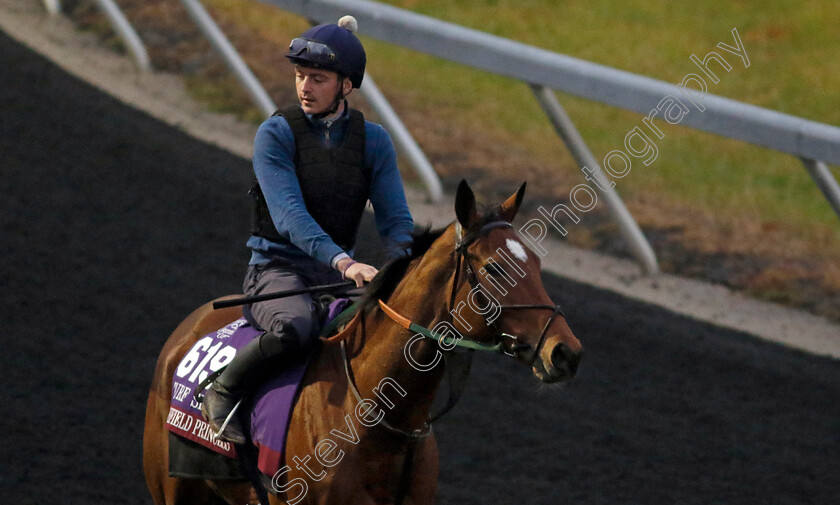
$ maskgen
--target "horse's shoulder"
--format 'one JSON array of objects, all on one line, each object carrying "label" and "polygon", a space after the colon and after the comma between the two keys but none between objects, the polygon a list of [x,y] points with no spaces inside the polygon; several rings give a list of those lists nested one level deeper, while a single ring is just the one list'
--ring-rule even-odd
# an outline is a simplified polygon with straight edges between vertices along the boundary
[{"label": "horse's shoulder", "polygon": [[310,418],[313,414],[330,417],[328,413],[343,412],[338,418],[342,418],[347,405],[349,391],[341,351],[339,345],[326,343],[318,346],[301,381],[299,397],[293,415],[292,423],[301,422],[308,426],[313,422]]},{"label": "horse's shoulder", "polygon": [[312,452],[316,443],[334,428],[340,430],[345,427],[343,423],[345,415],[350,412],[348,404],[348,390],[341,359],[341,353],[338,345],[325,344],[320,346],[312,358],[301,382],[298,397],[295,403],[290,421],[287,443],[287,453],[303,454]]},{"label": "horse's shoulder", "polygon": [[343,378],[343,369],[339,369],[341,358],[339,347],[335,345],[324,344],[319,346],[312,357],[309,365],[303,379],[301,386],[304,388],[314,384],[325,383],[334,383],[339,378]]}]

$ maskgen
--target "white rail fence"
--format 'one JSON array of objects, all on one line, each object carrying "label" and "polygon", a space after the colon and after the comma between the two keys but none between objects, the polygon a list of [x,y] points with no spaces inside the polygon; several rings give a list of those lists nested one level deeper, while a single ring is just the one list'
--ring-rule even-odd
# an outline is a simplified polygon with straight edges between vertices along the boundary
[{"label": "white rail fence", "polygon": [[[141,39],[116,3],[112,0],[94,0],[96,4],[103,13],[115,31],[122,40],[129,51],[132,55],[138,67],[144,71],[151,71],[151,66],[150,59]],[[61,4],[60,0],[43,0],[44,7],[50,15],[58,15],[61,11]]]},{"label": "white rail fence", "polygon": [[[638,226],[611,185],[607,184],[599,165],[571,120],[557,100],[554,89],[646,115],[666,97],[676,95],[679,91],[676,85],[552,52],[393,7],[366,0],[259,0],[303,17],[314,23],[332,22],[347,14],[355,15],[367,36],[500,75],[526,82],[579,165],[593,170],[600,191],[632,252],[647,274],[659,272],[655,254]],[[837,214],[840,215],[840,187],[825,163],[840,165],[840,128],[705,93],[702,99],[703,113],[685,115],[679,124],[793,155],[800,159]],[[442,194],[438,177],[423,153],[370,77],[366,75],[362,91],[394,137],[397,144],[421,176],[433,201],[439,201]],[[195,20],[263,112],[270,114],[276,108],[259,83],[197,0],[182,0]],[[58,0],[44,0],[46,6],[58,5]],[[95,0],[101,5],[112,4],[112,0]]]}]

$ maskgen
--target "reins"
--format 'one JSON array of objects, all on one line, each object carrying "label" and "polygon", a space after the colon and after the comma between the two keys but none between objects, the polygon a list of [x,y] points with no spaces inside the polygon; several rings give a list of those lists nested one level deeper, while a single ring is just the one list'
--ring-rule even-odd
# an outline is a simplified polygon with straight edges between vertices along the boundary
[{"label": "reins", "polygon": [[[381,299],[377,301],[382,312],[398,325],[410,331],[437,342],[442,349],[447,372],[450,377],[450,398],[441,411],[429,416],[421,428],[409,431],[395,427],[382,418],[377,425],[391,432],[407,439],[408,443],[395,504],[401,505],[407,495],[416,447],[420,441],[432,433],[432,423],[449,411],[456,405],[464,388],[471,367],[472,351],[489,351],[501,353],[516,358],[520,351],[531,346],[519,342],[518,336],[497,331],[495,344],[487,344],[463,338],[447,337],[419,324],[400,314]],[[484,224],[480,229],[464,237],[461,225],[455,222],[455,244],[456,264],[449,301],[450,314],[454,306],[463,264],[467,279],[473,289],[482,285],[475,273],[475,268],[466,249],[476,240],[496,228],[513,228],[509,222],[499,219]],[[502,310],[552,310],[543,328],[536,346],[531,364],[536,360],[547,336],[550,327],[557,315],[565,316],[560,305],[538,304],[499,305]],[[332,337],[331,342],[340,341],[341,355],[348,384],[357,402],[364,401],[357,387],[345,343],[347,338],[357,325],[359,318],[365,317],[360,313],[341,333],[341,338]],[[468,350],[460,353],[452,352],[456,346]]]},{"label": "reins", "polygon": [[[431,423],[427,421],[420,429],[409,431],[402,430],[391,425],[383,418],[376,424],[390,431],[409,439],[421,439],[426,437],[431,431]],[[343,339],[340,343],[340,348],[346,376],[352,392],[358,403],[364,402],[358,389],[349,359],[347,355],[345,342]]]},{"label": "reins", "polygon": [[[377,301],[383,313],[400,326],[410,331],[437,342],[443,350],[447,370],[450,374],[450,399],[441,411],[428,417],[422,428],[410,431],[406,431],[392,426],[383,419],[380,423],[385,429],[410,439],[418,439],[427,436],[431,430],[431,423],[441,417],[456,404],[462,390],[468,374],[471,361],[471,352],[463,353],[464,357],[455,359],[452,351],[456,346],[471,351],[477,350],[497,352],[515,358],[523,348],[529,348],[527,344],[519,343],[519,336],[497,331],[496,343],[487,344],[464,338],[448,337],[419,324],[400,314],[381,299]],[[455,244],[456,264],[449,301],[450,312],[454,305],[463,263],[469,284],[474,288],[482,285],[475,273],[475,269],[466,249],[476,240],[497,228],[512,228],[512,224],[499,218],[487,223],[471,234],[464,236],[460,223],[455,223]],[[534,349],[533,363],[538,357],[550,327],[557,315],[565,316],[560,305],[538,304],[499,305],[501,310],[528,310],[539,309],[552,311],[542,330],[537,345]],[[359,314],[340,334],[326,341],[334,342],[340,340],[342,357],[345,371],[350,388],[358,402],[362,402],[362,398],[355,383],[351,365],[346,351],[345,340],[357,326]],[[512,342],[509,346],[504,345],[506,341]]]}]

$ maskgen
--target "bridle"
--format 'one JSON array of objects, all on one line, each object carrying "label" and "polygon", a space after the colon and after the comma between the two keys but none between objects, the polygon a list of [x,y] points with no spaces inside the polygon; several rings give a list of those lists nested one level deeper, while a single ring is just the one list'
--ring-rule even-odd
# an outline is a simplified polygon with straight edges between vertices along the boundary
[{"label": "bridle", "polygon": [[[384,301],[379,300],[380,309],[392,320],[404,328],[429,339],[437,341],[447,359],[447,370],[451,364],[459,367],[456,380],[453,374],[453,382],[465,381],[468,374],[471,355],[466,354],[466,358],[457,357],[465,353],[452,353],[455,347],[470,350],[491,351],[517,358],[522,350],[531,346],[520,342],[520,337],[500,331],[496,322],[491,323],[496,334],[494,344],[487,344],[470,339],[450,337],[413,322],[390,307]],[[480,286],[485,289],[476,275],[476,271],[467,249],[473,242],[497,228],[513,228],[509,222],[498,218],[484,224],[477,230],[465,236],[461,225],[456,222],[455,229],[455,246],[456,264],[449,301],[449,309],[451,313],[460,284],[462,268],[468,281],[473,289]],[[565,317],[560,305],[538,304],[499,305],[500,310],[551,310],[551,314],[543,327],[531,361],[530,366],[535,362],[548,334],[548,330],[558,314]],[[439,412],[431,416],[421,429],[410,431],[401,430],[390,425],[383,420],[380,424],[388,430],[412,439],[422,438],[428,435],[432,422],[450,410],[457,401],[458,392],[455,396],[451,395],[448,404]],[[356,385],[343,340],[341,348],[345,371],[351,389],[357,400],[362,401]]]},{"label": "bridle", "polygon": [[[460,347],[465,349],[498,352],[514,358],[518,357],[522,351],[528,349],[529,345],[521,342],[519,336],[502,332],[494,320],[491,327],[495,332],[494,344],[486,344],[465,338],[446,337],[415,323],[398,313],[380,300],[380,308],[394,321],[409,330],[437,341],[445,350]],[[480,287],[483,292],[487,290],[478,277],[468,250],[469,246],[482,236],[497,228],[512,228],[512,224],[500,218],[488,222],[472,233],[465,235],[459,222],[455,223],[455,244],[456,266],[449,301],[449,312],[453,310],[457,293],[461,286],[459,282],[462,269],[472,289]],[[530,364],[532,366],[536,360],[548,334],[548,330],[557,315],[565,316],[560,305],[538,304],[512,304],[498,306],[500,310],[530,310],[539,309],[552,311],[542,330]]]},{"label": "bridle", "polygon": [[[410,431],[399,429],[381,419],[378,425],[408,440],[402,474],[394,503],[400,505],[404,502],[410,482],[415,450],[420,441],[431,433],[432,423],[446,413],[457,403],[469,373],[472,353],[453,353],[454,346],[472,350],[493,351],[517,358],[522,350],[531,347],[527,344],[521,343],[518,336],[502,332],[495,321],[491,323],[495,333],[495,344],[486,344],[466,338],[447,337],[415,323],[401,315],[380,299],[379,306],[387,316],[402,327],[428,338],[436,341],[443,350],[446,361],[446,368],[450,376],[450,399],[442,410],[429,417],[422,428]],[[484,224],[477,230],[465,236],[460,223],[456,222],[455,229],[455,246],[456,264],[449,301],[449,314],[453,308],[457,293],[460,287],[461,270],[463,269],[467,280],[473,289],[480,286],[482,290],[487,289],[481,284],[467,249],[476,240],[497,228],[512,228],[511,223],[498,218]],[[539,309],[552,311],[543,328],[530,365],[535,362],[547,336],[549,328],[557,315],[565,316],[560,305],[538,304],[499,305],[501,310],[528,310]],[[341,353],[346,375],[350,389],[359,404],[363,401],[356,385],[350,362],[347,355],[345,341],[341,339]]]},{"label": "bridle", "polygon": [[[458,282],[462,263],[468,281],[473,289],[480,286],[483,291],[487,289],[480,282],[471,258],[467,250],[471,244],[494,229],[499,228],[513,228],[512,224],[502,219],[497,219],[486,223],[476,231],[464,236],[462,226],[456,221],[455,231],[456,270],[449,302],[449,310],[453,310],[458,287]],[[534,356],[531,362],[531,367],[537,358],[547,336],[549,328],[557,315],[565,316],[560,305],[538,304],[514,304],[510,305],[499,305],[500,310],[531,310],[535,309],[552,310],[551,314],[543,328],[537,345],[534,350]],[[528,344],[520,343],[520,337],[500,331],[495,321],[491,324],[496,332],[495,344],[492,349],[514,358],[518,357],[520,351],[529,348]],[[509,345],[504,344],[509,341]]]}]

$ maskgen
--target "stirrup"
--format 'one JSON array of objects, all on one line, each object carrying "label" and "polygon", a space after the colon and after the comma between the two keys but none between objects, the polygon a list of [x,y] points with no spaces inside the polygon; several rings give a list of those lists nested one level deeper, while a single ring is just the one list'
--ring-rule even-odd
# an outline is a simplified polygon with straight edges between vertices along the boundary
[{"label": "stirrup", "polygon": [[241,444],[247,442],[247,437],[244,426],[234,416],[240,405],[243,397],[231,397],[232,395],[221,392],[212,386],[203,397],[201,409],[202,415],[207,422],[213,435],[212,440],[222,440],[236,444]]},{"label": "stirrup", "polygon": [[222,437],[225,429],[228,425],[235,415],[243,400],[240,398],[231,410],[227,416],[217,432],[213,432],[213,440],[224,440]]}]

